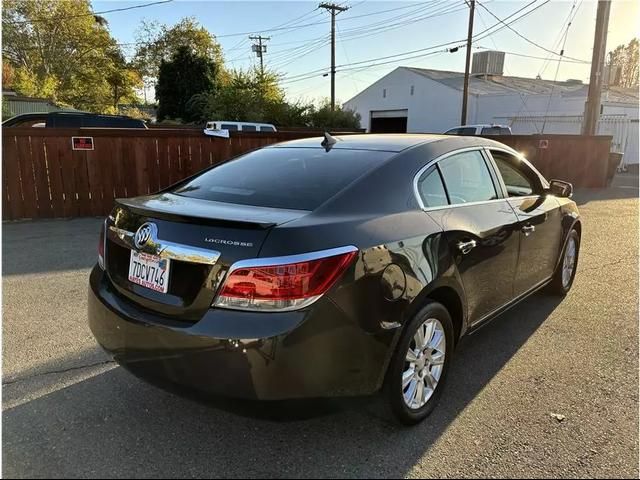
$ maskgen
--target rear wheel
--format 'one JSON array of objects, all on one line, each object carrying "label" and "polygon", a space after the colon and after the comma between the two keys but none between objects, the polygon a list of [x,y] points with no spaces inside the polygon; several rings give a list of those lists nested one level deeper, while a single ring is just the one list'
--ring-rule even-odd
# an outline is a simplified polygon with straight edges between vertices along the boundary
[{"label": "rear wheel", "polygon": [[400,338],[388,371],[385,388],[386,400],[396,418],[401,422],[408,425],[418,423],[428,416],[435,407],[440,397],[453,351],[453,326],[450,315],[444,306],[435,301],[424,306],[412,319]]},{"label": "rear wheel", "polygon": [[579,233],[573,228],[568,236],[563,252],[561,260],[555,273],[549,289],[551,293],[562,296],[567,294],[571,288],[575,277],[578,260],[580,241]]}]

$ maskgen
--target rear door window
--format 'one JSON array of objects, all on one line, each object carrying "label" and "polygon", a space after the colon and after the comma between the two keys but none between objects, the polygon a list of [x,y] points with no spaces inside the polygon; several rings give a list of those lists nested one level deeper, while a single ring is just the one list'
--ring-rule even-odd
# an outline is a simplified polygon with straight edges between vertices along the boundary
[{"label": "rear door window", "polygon": [[271,147],[254,151],[208,170],[175,189],[174,193],[190,197],[228,203],[300,210],[313,210],[332,197],[355,180],[391,157],[395,153],[364,150],[333,149],[328,152],[319,148],[275,148]]},{"label": "rear door window", "polygon": [[475,150],[455,154],[439,162],[439,165],[449,197],[451,204],[460,204],[492,200],[498,198],[490,173],[483,156],[479,151]]},{"label": "rear door window", "polygon": [[447,195],[439,172],[436,166],[434,166],[421,175],[418,181],[418,192],[425,207],[436,207],[448,205]]}]

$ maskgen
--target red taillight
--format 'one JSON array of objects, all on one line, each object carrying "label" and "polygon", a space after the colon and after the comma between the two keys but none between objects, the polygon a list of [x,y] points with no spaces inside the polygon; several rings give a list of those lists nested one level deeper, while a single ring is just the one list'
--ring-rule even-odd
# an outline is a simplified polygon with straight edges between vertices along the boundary
[{"label": "red taillight", "polygon": [[104,262],[105,246],[105,223],[103,222],[100,233],[98,248],[98,262],[99,266],[103,269],[105,268]]},{"label": "red taillight", "polygon": [[327,252],[330,256],[289,263],[276,263],[252,266],[240,266],[230,272],[215,303],[219,307],[255,310],[290,310],[304,307],[314,301],[331,287],[350,264],[358,252],[354,248],[344,253],[334,254],[331,250]]}]

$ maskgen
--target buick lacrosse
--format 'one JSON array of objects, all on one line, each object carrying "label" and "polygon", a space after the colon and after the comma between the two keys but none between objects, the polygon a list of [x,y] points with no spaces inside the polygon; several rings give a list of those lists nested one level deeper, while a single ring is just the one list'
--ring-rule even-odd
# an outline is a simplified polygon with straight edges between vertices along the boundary
[{"label": "buick lacrosse", "polygon": [[432,135],[329,135],[268,146],[208,169],[153,195],[118,200],[102,229],[97,263],[90,276],[88,319],[95,338],[123,367],[143,378],[164,380],[230,398],[269,400],[368,395],[381,391],[389,407],[401,422],[409,424],[425,419],[439,401],[458,340],[541,288],[563,296],[572,286],[577,266],[582,226],[569,183],[546,179],[519,153],[491,139]]}]

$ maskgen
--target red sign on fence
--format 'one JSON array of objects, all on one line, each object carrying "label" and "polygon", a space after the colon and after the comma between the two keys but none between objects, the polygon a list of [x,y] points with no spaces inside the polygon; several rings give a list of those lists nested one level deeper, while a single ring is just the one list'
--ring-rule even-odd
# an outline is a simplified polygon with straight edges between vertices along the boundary
[{"label": "red sign on fence", "polygon": [[93,137],[72,137],[72,150],[94,150]]}]

